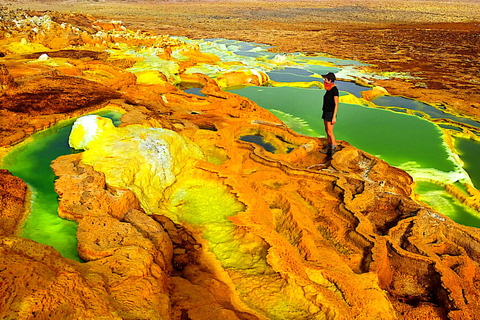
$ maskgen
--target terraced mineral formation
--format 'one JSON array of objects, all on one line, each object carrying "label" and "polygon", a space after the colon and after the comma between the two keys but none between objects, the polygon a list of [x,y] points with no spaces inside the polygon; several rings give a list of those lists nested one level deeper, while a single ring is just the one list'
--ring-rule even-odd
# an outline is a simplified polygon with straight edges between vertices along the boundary
[{"label": "terraced mineral formation", "polygon": [[[413,180],[408,174],[342,141],[339,150],[331,159],[318,152],[324,140],[296,134],[273,115],[247,99],[220,89],[225,85],[260,84],[268,80],[265,74],[245,71],[241,63],[220,63],[217,56],[201,52],[196,45],[167,37],[130,31],[117,22],[98,22],[90,16],[2,10],[0,34],[1,67],[0,122],[2,154],[52,123],[107,108],[123,112],[122,124],[116,127],[107,119],[92,115],[78,118],[70,137],[70,146],[83,151],[60,157],[51,164],[57,177],[55,187],[60,199],[58,215],[77,222],[78,251],[83,263],[64,258],[52,248],[18,236],[25,213],[26,185],[5,171],[0,172],[1,219],[0,240],[0,318],[11,319],[396,319],[474,319],[480,311],[480,232],[475,228],[462,226],[412,200]],[[216,78],[189,70],[205,63],[236,66],[235,72]],[[246,135],[259,135],[276,148],[274,153],[239,139]],[[189,94],[174,86],[180,84],[201,87],[204,96]]]}]

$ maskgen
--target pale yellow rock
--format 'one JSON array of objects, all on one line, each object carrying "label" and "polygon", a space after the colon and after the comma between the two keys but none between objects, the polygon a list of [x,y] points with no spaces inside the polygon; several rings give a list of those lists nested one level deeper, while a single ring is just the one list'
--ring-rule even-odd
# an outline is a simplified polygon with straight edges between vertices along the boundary
[{"label": "pale yellow rock", "polygon": [[175,182],[177,176],[184,167],[190,166],[196,161],[204,158],[200,148],[187,138],[179,135],[173,131],[160,128],[150,128],[138,125],[115,128],[110,119],[94,116],[86,116],[78,119],[74,125],[70,137],[70,145],[77,149],[86,149],[82,156],[82,161],[87,164],[92,165],[96,170],[104,173],[108,184],[116,187],[129,189],[135,193],[146,212],[151,214],[158,212],[159,204],[164,197],[163,191]]},{"label": "pale yellow rock", "polygon": [[150,71],[143,71],[135,73],[135,74],[137,78],[137,84],[163,84],[167,83],[166,78],[161,72],[154,70]]},{"label": "pale yellow rock", "polygon": [[343,95],[339,97],[339,102],[344,103],[352,104],[361,105],[363,104],[361,100],[352,94],[347,94],[349,95]]},{"label": "pale yellow rock", "polygon": [[18,54],[27,54],[37,52],[50,51],[50,49],[38,43],[32,43],[28,42],[24,37],[21,41],[11,43],[6,47],[7,51]]},{"label": "pale yellow rock", "polygon": [[103,118],[99,116],[95,115],[89,115],[77,119],[72,127],[72,131],[69,137],[69,146],[77,150],[82,149],[88,149],[88,145],[95,139],[101,139],[102,134],[106,131],[110,131],[115,128],[111,120],[107,118]]}]

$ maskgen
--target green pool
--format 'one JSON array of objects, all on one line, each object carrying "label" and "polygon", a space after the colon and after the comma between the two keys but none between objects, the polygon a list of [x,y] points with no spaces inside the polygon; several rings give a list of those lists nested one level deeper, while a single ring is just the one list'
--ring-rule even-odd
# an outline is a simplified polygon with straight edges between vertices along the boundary
[{"label": "green pool", "polygon": [[464,163],[464,167],[469,173],[473,183],[476,188],[480,190],[480,142],[472,140],[466,139],[457,138],[455,141],[455,147]]},{"label": "green pool", "polygon": [[[13,150],[2,159],[1,167],[8,170],[14,175],[26,182],[32,192],[32,202],[31,213],[24,225],[21,236],[55,248],[64,257],[80,261],[77,251],[76,222],[60,218],[57,213],[58,207],[58,196],[54,189],[55,176],[50,166],[52,161],[62,155],[70,154],[71,150],[68,144],[68,139],[74,119],[55,126],[32,136],[33,140]],[[121,116],[119,112],[103,112],[98,114],[102,116],[110,117],[117,125]]]}]

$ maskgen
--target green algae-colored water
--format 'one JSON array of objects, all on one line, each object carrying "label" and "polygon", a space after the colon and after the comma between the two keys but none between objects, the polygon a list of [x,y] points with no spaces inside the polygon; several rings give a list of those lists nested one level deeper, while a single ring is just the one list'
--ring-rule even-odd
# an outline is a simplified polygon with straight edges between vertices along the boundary
[{"label": "green algae-colored water", "polygon": [[[451,152],[444,142],[442,130],[435,124],[417,116],[353,104],[340,103],[335,133],[337,139],[347,141],[354,146],[378,157],[393,165],[406,171],[414,177],[419,186],[415,192],[421,196],[422,200],[459,223],[472,226],[480,227],[480,220],[477,213],[461,204],[451,196],[447,194],[441,185],[458,181],[470,181],[469,176],[461,166],[455,162]],[[300,133],[312,136],[325,136],[321,112],[324,90],[287,87],[255,87],[254,86],[230,91],[249,98],[261,106],[271,111],[289,126]],[[479,158],[470,152],[471,146],[465,146],[472,158]],[[463,142],[458,142],[459,149]],[[466,162],[472,163],[473,159]]]},{"label": "green algae-colored water", "polygon": [[191,179],[185,180],[178,180],[172,188],[172,193],[169,198],[168,205],[169,212],[174,213],[179,219],[203,230],[203,237],[209,241],[209,248],[217,257],[225,268],[241,269],[245,272],[262,273],[268,268],[266,261],[267,247],[235,236],[236,228],[232,222],[227,218],[245,210],[245,206],[230,192],[226,186],[217,182]]},{"label": "green algae-colored water", "polygon": [[[24,224],[21,236],[55,248],[64,257],[80,261],[77,250],[76,230],[77,226],[76,222],[63,219],[58,216],[58,196],[54,188],[55,176],[50,166],[52,161],[62,155],[70,154],[71,150],[68,144],[68,139],[74,120],[62,123],[32,136],[33,140],[13,150],[2,159],[2,168],[7,169],[14,175],[26,182],[32,192],[32,201],[31,212],[27,220]],[[103,112],[98,114],[110,118],[118,123],[121,114],[114,112]]]},{"label": "green algae-colored water", "polygon": [[431,183],[425,182],[418,182],[417,184],[416,193],[420,195],[420,200],[435,208],[438,212],[447,213],[450,218],[458,223],[469,226],[480,227],[480,219],[474,210],[461,205],[454,197],[447,193],[445,191],[444,187]]},{"label": "green algae-colored water", "polygon": [[[435,125],[425,120],[409,115],[395,113],[387,110],[371,108],[359,105],[340,103],[335,133],[338,139],[345,140],[356,147],[381,158],[395,166],[404,165],[410,163],[414,166],[436,169],[447,172],[455,170],[456,166],[447,153],[443,142],[441,130]],[[304,119],[308,124],[300,133],[309,134],[313,133],[324,136],[324,126],[321,112],[324,90],[307,89],[286,87],[246,87],[232,92],[248,97],[263,107],[282,117],[281,113],[287,114],[292,118]]]},{"label": "green algae-colored water", "polygon": [[34,135],[32,141],[16,149],[3,158],[2,167],[9,170],[12,174],[20,178],[29,185],[33,197],[30,216],[23,226],[22,236],[40,243],[52,246],[64,256],[72,259],[79,260],[76,247],[77,243],[75,235],[76,231],[76,223],[59,217],[57,213],[58,206],[57,195],[54,189],[54,183],[55,177],[50,167],[51,161],[60,156],[71,153],[68,144],[68,138],[71,124],[66,127],[55,127]]},{"label": "green algae-colored water", "polygon": [[464,163],[464,167],[467,172],[469,172],[473,185],[478,189],[480,189],[480,142],[465,139],[457,138],[455,141],[455,147]]}]

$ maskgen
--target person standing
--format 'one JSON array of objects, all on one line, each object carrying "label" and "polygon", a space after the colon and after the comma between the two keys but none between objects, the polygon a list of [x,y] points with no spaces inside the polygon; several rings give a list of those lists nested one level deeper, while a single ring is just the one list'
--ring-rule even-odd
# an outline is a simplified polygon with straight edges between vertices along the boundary
[{"label": "person standing", "polygon": [[338,110],[339,102],[339,93],[338,89],[335,84],[336,77],[334,73],[330,72],[325,75],[321,75],[324,79],[324,85],[326,92],[323,99],[323,111],[322,118],[324,121],[325,131],[327,135],[327,145],[320,152],[328,154],[332,157],[336,150],[336,142],[333,130],[336,120]]}]

